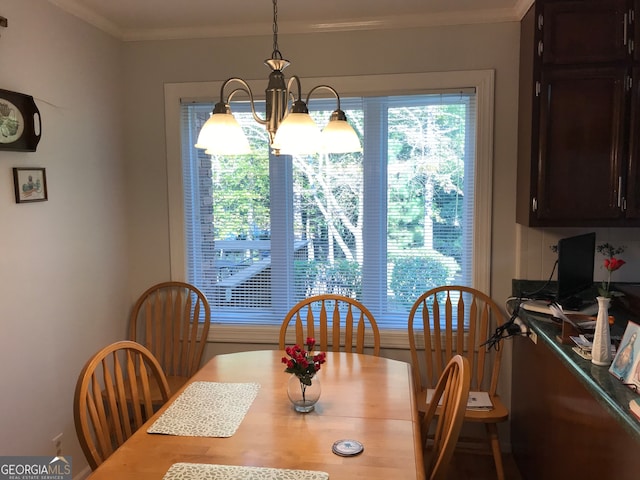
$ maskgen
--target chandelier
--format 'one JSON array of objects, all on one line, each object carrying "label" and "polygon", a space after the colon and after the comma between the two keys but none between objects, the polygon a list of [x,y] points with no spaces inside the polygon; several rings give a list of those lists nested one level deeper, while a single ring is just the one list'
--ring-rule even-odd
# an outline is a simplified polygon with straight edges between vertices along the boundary
[{"label": "chandelier", "polygon": [[[265,91],[266,107],[266,119],[261,118],[256,112],[253,94],[249,85],[245,80],[235,77],[227,79],[222,85],[220,91],[220,101],[216,103],[210,116],[201,129],[195,147],[205,149],[205,153],[213,155],[237,155],[250,153],[249,141],[231,111],[230,102],[238,92],[248,96],[254,120],[265,127],[268,133],[271,149],[275,155],[286,154],[342,153],[362,151],[360,141],[355,131],[347,121],[346,115],[340,108],[340,97],[336,90],[328,85],[319,85],[312,88],[303,102],[300,79],[294,75],[286,82],[283,70],[291,63],[283,58],[278,46],[277,0],[273,0],[273,51],[270,59],[265,60],[265,64],[271,68],[268,85]],[[311,117],[307,106],[311,95],[320,90],[327,91],[336,98],[337,107],[332,113],[328,123],[322,131]],[[225,90],[232,88],[225,99]],[[292,90],[294,82],[296,89]]]}]

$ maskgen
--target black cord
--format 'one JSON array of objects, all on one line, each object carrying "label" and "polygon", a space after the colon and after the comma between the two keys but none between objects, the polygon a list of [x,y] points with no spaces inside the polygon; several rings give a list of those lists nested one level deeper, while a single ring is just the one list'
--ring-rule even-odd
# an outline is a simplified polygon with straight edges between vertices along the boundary
[{"label": "black cord", "polygon": [[488,351],[492,349],[498,351],[500,348],[500,341],[506,338],[517,336],[525,336],[529,334],[522,332],[519,326],[514,322],[518,318],[521,301],[521,297],[518,297],[513,311],[509,320],[496,328],[494,334],[485,342],[480,346],[486,346]]},{"label": "black cord", "polygon": [[534,297],[549,286],[559,261],[556,260],[552,269],[551,273],[546,281],[541,287],[534,291],[530,292],[520,292],[517,298],[514,309],[509,320],[496,328],[494,334],[485,342],[480,346],[486,346],[487,350],[495,349],[497,352],[500,347],[500,341],[506,338],[517,336],[529,336],[528,332],[522,332],[519,326],[514,322],[519,315],[520,304],[521,304],[523,298],[536,298]]},{"label": "black cord", "polygon": [[558,264],[558,260],[556,260],[552,269],[551,273],[545,283],[538,289],[532,292],[520,292],[519,299],[523,298],[522,297],[535,299],[535,295],[545,290],[550,284]]}]

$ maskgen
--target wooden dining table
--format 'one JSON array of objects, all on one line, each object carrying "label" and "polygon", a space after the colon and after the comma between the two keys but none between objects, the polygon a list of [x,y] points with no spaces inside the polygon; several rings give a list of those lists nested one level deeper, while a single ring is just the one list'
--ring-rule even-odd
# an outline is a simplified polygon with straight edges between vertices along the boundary
[{"label": "wooden dining table", "polygon": [[[217,355],[210,360],[141,428],[92,473],[91,480],[160,480],[173,464],[183,462],[204,464],[235,465],[328,472],[330,480],[379,479],[424,479],[419,417],[415,399],[410,365],[404,362],[376,356],[327,351],[327,359],[317,376],[321,383],[321,397],[311,413],[297,413],[286,395],[289,376],[280,360],[286,354],[278,349]],[[192,382],[254,382],[260,385],[258,393],[234,434],[228,438],[195,437],[146,433],[147,429]],[[357,456],[345,457],[333,453],[332,444],[342,439],[357,440],[365,449]]]}]

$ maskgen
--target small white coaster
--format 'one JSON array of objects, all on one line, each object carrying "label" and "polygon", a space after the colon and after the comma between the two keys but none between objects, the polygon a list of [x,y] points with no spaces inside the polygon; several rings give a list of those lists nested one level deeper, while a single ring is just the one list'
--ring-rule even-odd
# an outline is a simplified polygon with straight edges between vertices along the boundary
[{"label": "small white coaster", "polygon": [[363,444],[358,441],[349,439],[344,439],[335,442],[332,447],[332,451],[336,454],[342,456],[354,456],[360,454],[364,449]]}]

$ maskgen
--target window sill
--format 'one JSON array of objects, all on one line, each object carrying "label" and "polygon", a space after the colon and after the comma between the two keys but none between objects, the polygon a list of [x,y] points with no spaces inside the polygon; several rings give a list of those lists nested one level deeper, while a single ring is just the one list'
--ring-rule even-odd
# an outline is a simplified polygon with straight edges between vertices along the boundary
[{"label": "window sill", "polygon": [[[254,344],[267,344],[271,345],[278,344],[280,325],[237,325],[212,323],[208,335],[207,342],[212,343],[231,343]],[[408,349],[408,335],[406,331],[395,329],[380,329],[381,335],[381,348],[396,349]],[[372,346],[371,340],[365,341],[365,346]]]}]

